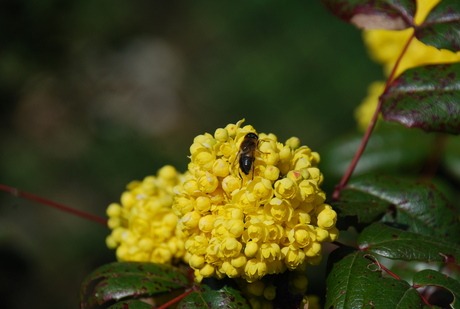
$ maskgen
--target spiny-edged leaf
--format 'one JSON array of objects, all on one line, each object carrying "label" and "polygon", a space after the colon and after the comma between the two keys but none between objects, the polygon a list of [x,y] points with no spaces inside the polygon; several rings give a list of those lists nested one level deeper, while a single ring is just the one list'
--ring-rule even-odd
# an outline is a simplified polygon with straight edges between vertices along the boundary
[{"label": "spiny-edged leaf", "polygon": [[[434,135],[426,135],[423,131],[417,130],[408,130],[403,126],[393,123],[381,122],[373,133],[359,162],[354,172],[354,176],[372,172],[384,172],[388,174],[404,173],[418,171],[422,168],[430,153]],[[333,178],[339,180],[345,172],[356,152],[362,139],[362,133],[357,133],[350,136],[342,137],[329,145],[329,147],[321,151],[321,167],[326,179]]]},{"label": "spiny-edged leaf", "polygon": [[249,309],[251,308],[247,300],[242,295],[241,291],[227,285],[225,285],[218,289],[214,289],[203,283],[199,288],[190,294],[181,301],[178,306],[178,309],[195,308],[218,308],[225,309],[238,308]]},{"label": "spiny-edged leaf", "polygon": [[361,204],[363,192],[373,197],[369,199],[373,202],[368,206],[378,205],[376,212],[382,211],[384,203],[392,206],[393,216],[385,216],[385,221],[390,221],[405,226],[409,231],[424,235],[438,237],[454,243],[460,243],[460,223],[458,219],[458,213],[446,199],[443,194],[432,185],[405,180],[390,176],[369,174],[353,178],[345,188],[346,191],[355,191],[360,193],[357,200],[359,203],[354,206],[351,193],[347,193],[349,199],[350,207],[356,207],[356,214],[361,215],[365,217],[372,210]]},{"label": "spiny-edged leaf", "polygon": [[[356,251],[348,254],[333,265],[327,279],[327,287],[326,304],[323,308],[332,308],[336,309],[347,308],[376,308],[424,308],[421,297],[418,292],[405,281],[387,277],[382,277],[382,273],[379,267],[374,264],[375,258],[368,253]],[[340,248],[331,253],[331,259],[336,260],[335,255],[343,255],[348,249]]]},{"label": "spiny-edged leaf", "polygon": [[460,309],[460,282],[446,275],[430,269],[426,269],[419,272],[414,276],[413,280],[413,284],[421,286],[432,285],[442,287],[450,291],[454,297],[453,301],[450,306],[455,309]]},{"label": "spiny-edged leaf", "polygon": [[169,292],[187,287],[189,284],[186,274],[180,269],[167,265],[142,262],[115,262],[103,266],[97,269],[88,276],[82,286],[80,296],[81,308],[95,308],[101,305],[127,298],[132,297],[150,296]]},{"label": "spiny-edged leaf", "polygon": [[130,299],[132,300],[121,301],[109,307],[108,309],[152,309],[152,305],[149,304],[139,300]]},{"label": "spiny-edged leaf", "polygon": [[346,21],[355,24],[358,28],[371,29],[380,29],[399,30],[404,29],[414,24],[413,19],[415,12],[415,0],[350,0],[346,1],[340,0],[320,0],[333,14]]},{"label": "spiny-edged leaf", "polygon": [[460,1],[456,0],[442,0],[429,14],[423,24],[415,28],[415,34],[417,38],[427,45],[432,45],[439,49],[448,49],[452,51],[460,51]]},{"label": "spiny-edged leaf", "polygon": [[363,230],[358,239],[358,244],[360,249],[388,258],[393,259],[410,261],[415,260],[427,262],[437,261],[446,262],[460,262],[460,247],[439,237],[421,236],[415,233],[409,232],[380,223],[374,223]]},{"label": "spiny-edged leaf", "polygon": [[398,122],[410,128],[420,128],[428,132],[444,132],[454,134],[460,134],[460,63],[453,64],[432,65],[414,68],[406,71],[400,76],[392,82],[388,90],[381,96],[382,102],[382,113],[385,119]]}]

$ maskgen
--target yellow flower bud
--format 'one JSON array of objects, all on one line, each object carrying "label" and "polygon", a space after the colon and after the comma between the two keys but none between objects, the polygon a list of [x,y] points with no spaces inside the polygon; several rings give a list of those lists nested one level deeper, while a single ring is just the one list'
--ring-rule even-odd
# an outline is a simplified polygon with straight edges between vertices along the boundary
[{"label": "yellow flower bud", "polygon": [[106,211],[106,214],[110,217],[118,217],[122,215],[122,206],[117,203],[111,203],[108,207]]},{"label": "yellow flower bud", "polygon": [[247,281],[249,282],[253,282],[261,278],[266,274],[267,268],[266,263],[263,262],[256,259],[250,259],[252,260],[248,260],[245,266],[245,274],[247,277]]},{"label": "yellow flower bud", "polygon": [[180,220],[186,229],[193,229],[197,227],[200,219],[201,219],[201,215],[197,212],[195,211],[185,214]]},{"label": "yellow flower bud", "polygon": [[291,198],[295,197],[298,188],[296,183],[290,179],[288,178],[284,178],[280,180],[275,182],[275,195],[280,198],[290,199]]},{"label": "yellow flower bud", "polygon": [[229,137],[228,131],[225,129],[220,128],[216,130],[214,136],[217,141],[221,142],[225,142]]},{"label": "yellow flower bud", "polygon": [[257,242],[248,242],[244,250],[244,255],[245,253],[246,257],[251,258],[255,256],[256,255],[259,248]]},{"label": "yellow flower bud", "polygon": [[204,214],[207,212],[211,209],[211,203],[210,199],[204,196],[199,196],[195,201],[195,209],[201,213]]},{"label": "yellow flower bud", "polygon": [[337,215],[335,211],[331,209],[327,208],[326,208],[320,212],[317,217],[318,226],[327,229],[333,227],[335,224],[337,219]]},{"label": "yellow flower bud", "polygon": [[210,173],[206,173],[206,175],[198,179],[199,189],[201,191],[206,193],[210,193],[214,191],[217,187],[219,183],[217,177],[214,175]]},{"label": "yellow flower bud", "polygon": [[213,174],[219,177],[226,177],[229,173],[229,166],[228,162],[222,159],[217,159],[219,160],[214,161],[212,169]]},{"label": "yellow flower bud", "polygon": [[247,260],[246,256],[243,254],[239,254],[239,255],[231,259],[231,265],[237,268],[243,267],[246,264]]},{"label": "yellow flower bud", "polygon": [[205,277],[209,277],[213,275],[215,271],[215,269],[212,265],[208,264],[207,264],[201,268],[199,272],[201,276]]},{"label": "yellow flower bud", "polygon": [[207,215],[201,218],[200,218],[198,226],[200,230],[206,233],[207,233],[211,232],[214,226],[215,218],[215,216],[213,215]]},{"label": "yellow flower bud", "polygon": [[201,255],[197,255],[195,254],[191,256],[189,260],[189,263],[191,267],[197,269],[197,268],[201,268],[204,266],[205,262],[204,257]]},{"label": "yellow flower bud", "polygon": [[300,144],[300,139],[296,137],[292,137],[287,140],[286,140],[285,144],[291,148],[291,149],[295,149],[299,148]]}]

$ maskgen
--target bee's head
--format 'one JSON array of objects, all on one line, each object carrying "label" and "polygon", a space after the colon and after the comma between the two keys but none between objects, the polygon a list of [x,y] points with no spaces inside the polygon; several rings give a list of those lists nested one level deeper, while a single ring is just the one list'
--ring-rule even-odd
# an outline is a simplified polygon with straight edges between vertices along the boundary
[{"label": "bee's head", "polygon": [[258,135],[254,133],[249,133],[245,135],[245,138],[248,138],[258,140]]}]

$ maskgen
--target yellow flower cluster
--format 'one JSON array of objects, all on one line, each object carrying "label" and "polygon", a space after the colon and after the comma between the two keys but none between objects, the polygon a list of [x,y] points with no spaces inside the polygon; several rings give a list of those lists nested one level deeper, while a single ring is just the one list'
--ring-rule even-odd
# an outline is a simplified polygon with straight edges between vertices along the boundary
[{"label": "yellow flower cluster", "polygon": [[[241,154],[240,148],[248,133],[257,133],[252,126],[240,127],[243,121],[236,124],[230,124],[225,128],[217,129],[213,135],[207,133],[196,137],[190,149],[191,159],[185,181],[178,190],[173,207],[180,218],[179,227],[188,236],[184,247],[190,255],[189,264],[195,271],[196,280],[200,281],[205,277],[232,278],[241,277],[252,283],[268,274],[281,273],[287,269],[292,270],[306,263],[317,264],[321,258],[321,242],[334,241],[338,236],[338,231],[335,226],[337,216],[330,206],[324,203],[326,195],[320,188],[323,177],[317,166],[319,162],[319,155],[305,146],[299,147],[300,141],[296,138],[291,138],[284,144],[278,142],[274,134],[260,134],[251,151]],[[248,175],[241,171],[240,160],[241,156],[255,157]]]},{"label": "yellow flower cluster", "polygon": [[112,249],[116,249],[117,258],[122,261],[138,261],[169,264],[184,257],[185,235],[177,228],[178,216],[171,210],[174,196],[173,187],[184,181],[184,176],[179,174],[173,166],[165,166],[158,171],[157,176],[148,176],[142,181],[134,181],[127,185],[127,190],[121,195],[121,205],[117,203],[110,204],[106,212],[109,217],[108,226],[112,231],[106,240],[107,246]]},{"label": "yellow flower cluster", "polygon": [[[414,34],[414,28],[409,28],[404,30],[391,30],[375,29],[363,31],[363,38],[372,59],[380,63],[384,66],[385,75],[389,75],[408,40]],[[413,38],[409,45],[396,70],[394,77],[395,78],[405,71],[419,66],[446,63],[460,62],[460,52],[454,52],[443,49],[440,50],[432,46],[427,45],[423,43],[416,38]],[[383,92],[385,88],[372,83],[368,89],[369,94],[363,101],[355,113],[355,119],[357,120],[359,128],[365,130],[367,127],[375,111],[378,102],[378,98]],[[417,0],[417,8],[414,22],[418,25],[422,24],[428,14],[441,0]],[[375,82],[383,84],[385,82]]]}]

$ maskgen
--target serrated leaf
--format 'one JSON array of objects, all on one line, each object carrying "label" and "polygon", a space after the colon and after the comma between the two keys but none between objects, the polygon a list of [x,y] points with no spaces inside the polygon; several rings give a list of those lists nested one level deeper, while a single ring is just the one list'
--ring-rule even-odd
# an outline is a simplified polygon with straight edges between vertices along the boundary
[{"label": "serrated leaf", "polygon": [[378,1],[366,0],[350,0],[346,1],[340,0],[320,0],[333,14],[348,22],[354,23],[357,27],[367,29],[378,29],[401,30],[413,25],[413,19],[415,12],[415,1],[411,0],[402,0],[398,1],[392,0],[382,0]]},{"label": "serrated leaf", "polygon": [[391,227],[381,223],[374,223],[363,230],[358,239],[358,244],[360,249],[391,259],[411,261],[415,260],[427,262],[438,261],[444,262],[448,261],[460,263],[460,249],[458,245],[448,242],[441,238],[437,237],[421,236],[418,234]]},{"label": "serrated leaf", "polygon": [[214,289],[209,286],[203,283],[199,288],[190,294],[181,301],[178,306],[178,309],[199,308],[209,308],[234,309],[238,308],[249,309],[251,308],[247,300],[245,299],[240,291],[231,287],[227,285],[224,286],[219,289]]},{"label": "serrated leaf", "polygon": [[[327,291],[325,308],[341,309],[364,308],[367,306],[374,308],[424,308],[419,293],[410,285],[405,281],[392,278],[382,277],[382,272],[373,262],[374,258],[369,253],[356,251],[347,255],[334,264],[327,278]],[[334,255],[343,255],[343,250],[349,250],[340,248],[331,253],[331,259],[335,259]]]},{"label": "serrated leaf", "polygon": [[426,269],[419,272],[414,276],[413,280],[413,284],[420,286],[433,285],[437,286],[442,287],[448,290],[452,293],[454,297],[454,301],[450,304],[453,309],[460,309],[460,282],[446,275],[430,269]]},{"label": "serrated leaf", "polygon": [[[368,215],[372,210],[363,203],[362,193],[370,195],[368,200],[372,202],[369,206],[377,205],[375,210],[377,216],[383,209],[385,202],[394,212],[392,222],[405,226],[409,231],[428,236],[434,236],[458,244],[460,241],[460,223],[458,220],[458,213],[447,200],[442,193],[432,185],[421,183],[415,183],[411,181],[389,176],[370,174],[352,178],[346,187],[342,192],[347,199],[349,215],[354,209],[357,216],[362,216],[366,219],[373,218]],[[359,192],[356,199],[353,201],[353,192],[345,192],[350,191]],[[341,205],[337,203],[340,210]]]},{"label": "serrated leaf", "polygon": [[390,86],[385,93],[381,96],[382,102],[382,113],[385,119],[398,122],[410,128],[420,128],[428,132],[442,132],[454,134],[460,134],[460,63],[453,64],[432,65],[414,68],[406,71],[400,76],[392,82]]},{"label": "serrated leaf", "polygon": [[97,269],[88,276],[82,286],[80,297],[81,308],[95,308],[103,304],[108,304],[131,297],[135,297],[150,296],[173,291],[187,287],[189,284],[186,274],[180,269],[168,265],[140,262],[117,262],[105,265]]},{"label": "serrated leaf", "polygon": [[415,34],[418,39],[427,45],[431,45],[439,49],[448,49],[452,51],[460,51],[460,1],[456,0],[443,0],[431,11],[423,23],[423,24],[415,28]]},{"label": "serrated leaf", "polygon": [[128,301],[124,301],[118,302],[115,304],[109,307],[108,309],[152,309],[152,307],[151,305],[141,301],[137,300],[126,300]]}]

